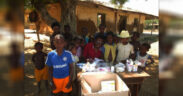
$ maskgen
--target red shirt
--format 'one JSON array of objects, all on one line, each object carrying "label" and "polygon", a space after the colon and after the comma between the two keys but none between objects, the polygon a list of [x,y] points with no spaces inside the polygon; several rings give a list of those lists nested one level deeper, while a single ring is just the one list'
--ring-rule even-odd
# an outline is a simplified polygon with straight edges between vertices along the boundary
[{"label": "red shirt", "polygon": [[102,57],[102,53],[99,48],[96,52],[94,48],[94,44],[92,43],[88,43],[85,47],[83,52],[83,56],[87,59],[90,58],[94,59],[95,58],[101,58]]}]

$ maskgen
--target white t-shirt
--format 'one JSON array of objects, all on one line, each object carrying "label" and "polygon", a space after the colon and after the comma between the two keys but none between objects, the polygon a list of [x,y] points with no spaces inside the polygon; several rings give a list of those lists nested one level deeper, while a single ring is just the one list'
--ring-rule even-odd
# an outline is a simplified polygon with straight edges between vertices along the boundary
[{"label": "white t-shirt", "polygon": [[123,43],[118,43],[117,46],[118,53],[117,54],[117,62],[119,62],[123,60],[125,60],[129,58],[130,54],[134,54],[134,50],[132,45],[129,43],[125,45],[121,44]]},{"label": "white t-shirt", "polygon": [[141,61],[141,67],[145,67],[146,65],[147,60],[150,58],[151,58],[151,56],[147,54],[144,56],[140,56],[140,54],[141,53],[137,52],[137,59],[140,63]]}]

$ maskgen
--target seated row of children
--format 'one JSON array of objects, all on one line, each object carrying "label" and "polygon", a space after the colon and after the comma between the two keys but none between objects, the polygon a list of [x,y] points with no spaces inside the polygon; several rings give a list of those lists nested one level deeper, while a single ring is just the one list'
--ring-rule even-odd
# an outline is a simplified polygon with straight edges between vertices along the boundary
[{"label": "seated row of children", "polygon": [[[87,43],[83,48],[82,43],[82,42],[79,43],[79,39],[78,38],[74,39],[72,43],[68,44],[68,48],[65,48],[72,52],[74,56],[77,60],[75,61],[80,62],[86,62],[87,59],[92,60],[94,60],[94,58],[104,59],[107,62],[112,63],[123,62],[125,65],[126,60],[130,58],[134,60],[136,60],[136,59],[142,63],[141,67],[145,67],[148,59],[152,61],[149,63],[153,63],[154,62],[150,55],[147,54],[150,48],[150,45],[147,43],[139,44],[141,43],[136,40],[139,38],[137,38],[139,33],[133,33],[133,34],[132,38],[130,35],[128,31],[122,31],[120,35],[116,36],[118,37],[118,42],[114,42],[114,38],[117,37],[111,32],[106,33],[106,38],[105,38],[101,35],[96,36],[94,41],[92,42]],[[129,42],[130,37],[133,39],[130,41]],[[135,37],[136,39],[134,39]]]}]

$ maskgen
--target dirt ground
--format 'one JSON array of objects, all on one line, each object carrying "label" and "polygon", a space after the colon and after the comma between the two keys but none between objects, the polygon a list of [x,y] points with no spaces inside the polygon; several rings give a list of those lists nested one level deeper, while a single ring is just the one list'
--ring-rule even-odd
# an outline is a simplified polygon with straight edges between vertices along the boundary
[{"label": "dirt ground", "polygon": [[[148,53],[151,54],[152,54],[155,61],[155,63],[150,66],[146,68],[148,73],[152,76],[151,77],[146,79],[142,85],[142,87],[139,93],[139,96],[158,96],[158,61],[159,63],[158,54],[158,37],[157,35],[153,36],[149,35],[141,35],[142,39],[139,41],[143,41],[149,38],[149,40],[148,42],[152,43],[151,46],[151,52]],[[32,54],[36,51],[32,49],[34,44],[37,40],[37,38],[35,34],[26,34],[25,43],[25,48],[24,52],[25,56],[25,71],[24,87],[24,91],[25,95],[23,96],[37,96],[36,94],[37,90],[37,86],[34,75],[34,68],[33,64],[31,60]],[[47,47],[49,47],[49,37],[45,36],[46,35],[41,35],[40,38],[42,43],[43,41],[44,47],[43,51],[48,53],[51,49]],[[48,94],[43,85],[42,83],[42,90],[43,90],[39,96],[48,96]]]}]

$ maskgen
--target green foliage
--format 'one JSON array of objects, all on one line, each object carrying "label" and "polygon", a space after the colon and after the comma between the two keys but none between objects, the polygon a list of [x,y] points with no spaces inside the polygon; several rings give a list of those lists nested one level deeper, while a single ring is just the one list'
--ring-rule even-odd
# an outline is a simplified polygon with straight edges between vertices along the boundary
[{"label": "green foliage", "polygon": [[121,8],[123,4],[127,2],[129,0],[110,0],[111,3],[116,5],[120,8]]},{"label": "green foliage", "polygon": [[24,8],[27,9],[27,8],[30,9],[34,9],[36,3],[37,4],[46,4],[58,2],[58,0],[24,0]]},{"label": "green foliage", "polygon": [[159,22],[159,20],[157,19],[153,20],[145,20],[145,24],[148,25],[153,23],[154,24],[158,24]]},{"label": "green foliage", "polygon": [[152,29],[153,27],[152,28],[152,23],[155,24],[159,24],[159,20],[157,19],[153,20],[145,20],[145,29]]}]

